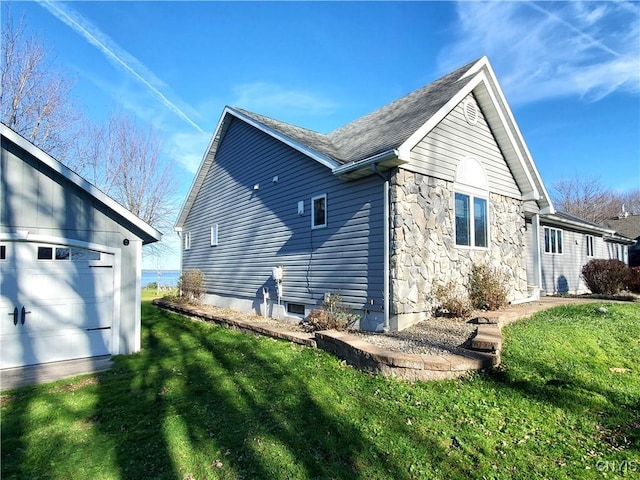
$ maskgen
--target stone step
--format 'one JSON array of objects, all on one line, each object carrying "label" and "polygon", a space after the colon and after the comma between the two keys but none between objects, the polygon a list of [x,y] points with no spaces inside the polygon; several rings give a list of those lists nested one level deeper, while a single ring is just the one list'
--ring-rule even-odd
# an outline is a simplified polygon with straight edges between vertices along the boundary
[{"label": "stone step", "polygon": [[501,350],[502,338],[500,329],[497,325],[485,324],[478,325],[476,336],[471,340],[471,347],[473,350],[484,351],[490,351],[492,352]]}]

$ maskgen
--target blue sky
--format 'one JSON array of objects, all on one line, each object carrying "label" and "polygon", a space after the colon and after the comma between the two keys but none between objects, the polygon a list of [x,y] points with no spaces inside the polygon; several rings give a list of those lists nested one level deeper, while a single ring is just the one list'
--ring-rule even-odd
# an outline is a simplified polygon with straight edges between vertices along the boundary
[{"label": "blue sky", "polygon": [[[600,177],[604,185],[620,192],[640,187],[640,4],[633,2],[576,2],[159,2],[10,2],[14,20],[24,14],[28,29],[56,52],[57,62],[77,80],[73,95],[90,117],[100,122],[109,112],[120,107],[155,127],[164,139],[165,155],[180,166],[177,180],[186,194],[225,105],[236,106],[325,133],[334,129],[424,85],[474,59],[487,54],[548,190],[559,179],[577,176]],[[177,268],[177,256],[167,261],[165,268]]]}]

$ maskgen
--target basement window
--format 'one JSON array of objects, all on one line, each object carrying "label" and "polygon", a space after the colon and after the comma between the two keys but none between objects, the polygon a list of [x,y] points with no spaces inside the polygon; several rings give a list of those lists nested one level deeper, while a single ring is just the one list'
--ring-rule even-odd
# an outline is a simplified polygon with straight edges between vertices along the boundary
[{"label": "basement window", "polygon": [[37,259],[40,260],[52,260],[53,258],[53,248],[51,247],[38,247],[37,255]]},{"label": "basement window", "polygon": [[296,315],[300,315],[304,316],[305,312],[305,305],[303,304],[291,303],[287,302],[287,313]]}]

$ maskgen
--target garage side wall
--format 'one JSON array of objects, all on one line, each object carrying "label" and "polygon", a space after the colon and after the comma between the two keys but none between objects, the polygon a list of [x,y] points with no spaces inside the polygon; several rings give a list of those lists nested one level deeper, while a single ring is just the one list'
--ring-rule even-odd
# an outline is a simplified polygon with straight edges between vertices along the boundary
[{"label": "garage side wall", "polygon": [[0,233],[10,235],[16,234],[59,239],[62,245],[65,241],[82,242],[119,251],[120,264],[114,268],[121,273],[114,276],[114,298],[119,298],[119,348],[113,354],[127,354],[139,350],[140,306],[139,302],[141,253],[142,240],[129,229],[126,222],[116,218],[112,211],[89,194],[3,136],[0,169]]}]

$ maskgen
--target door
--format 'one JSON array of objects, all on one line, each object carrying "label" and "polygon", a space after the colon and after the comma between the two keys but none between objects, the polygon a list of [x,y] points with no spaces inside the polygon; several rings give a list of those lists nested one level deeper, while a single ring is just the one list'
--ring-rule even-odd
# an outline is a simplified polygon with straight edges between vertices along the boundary
[{"label": "door", "polygon": [[0,265],[1,272],[0,289],[0,368],[4,368],[111,354],[112,334],[114,277],[113,272],[113,255],[102,252],[56,244],[20,242],[7,242],[2,244],[4,253]]}]

